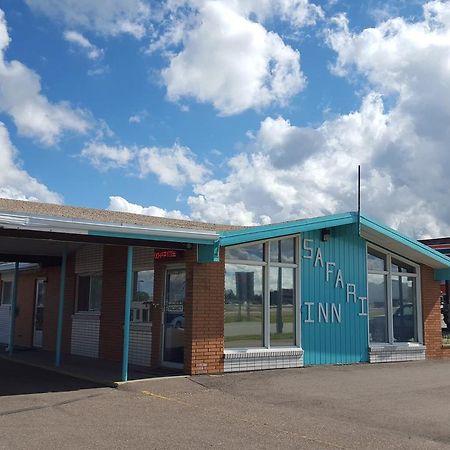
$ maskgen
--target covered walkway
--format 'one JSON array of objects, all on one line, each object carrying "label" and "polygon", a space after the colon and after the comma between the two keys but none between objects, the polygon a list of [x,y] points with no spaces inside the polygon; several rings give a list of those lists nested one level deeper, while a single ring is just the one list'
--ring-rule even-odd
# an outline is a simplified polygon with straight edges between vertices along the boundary
[{"label": "covered walkway", "polygon": [[[38,368],[83,380],[100,385],[112,387],[117,387],[123,383],[122,378],[122,364],[108,361],[74,355],[65,355],[59,367],[55,367],[54,352],[37,349],[16,349],[11,357],[8,353],[6,346],[0,346],[0,366],[5,367],[9,365],[20,365],[23,371],[27,371],[29,367]],[[182,375],[182,371],[166,368],[162,369],[158,368],[152,369],[148,367],[130,365],[128,369],[128,381],[133,381]]]}]

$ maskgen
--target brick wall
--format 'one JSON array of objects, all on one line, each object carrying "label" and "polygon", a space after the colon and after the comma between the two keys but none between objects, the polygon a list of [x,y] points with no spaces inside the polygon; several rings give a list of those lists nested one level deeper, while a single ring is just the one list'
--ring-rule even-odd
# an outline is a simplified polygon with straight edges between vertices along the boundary
[{"label": "brick wall", "polygon": [[75,273],[90,273],[101,272],[103,264],[103,255],[104,245],[89,244],[83,246],[77,250],[75,258]]},{"label": "brick wall", "polygon": [[105,246],[103,253],[103,269],[102,292],[101,314],[99,348],[99,358],[113,361],[122,361],[124,310],[126,284],[127,247],[123,246]]},{"label": "brick wall", "polygon": [[433,279],[433,269],[426,266],[421,266],[422,309],[423,319],[424,343],[426,346],[426,354],[427,358],[435,358],[450,357],[450,349],[442,347],[442,338],[441,321],[440,302],[439,298],[440,294],[440,282]]}]

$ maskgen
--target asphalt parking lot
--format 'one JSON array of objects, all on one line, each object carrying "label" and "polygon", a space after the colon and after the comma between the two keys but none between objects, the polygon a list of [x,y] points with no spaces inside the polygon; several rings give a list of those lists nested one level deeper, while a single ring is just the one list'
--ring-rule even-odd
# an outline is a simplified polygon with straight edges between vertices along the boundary
[{"label": "asphalt parking lot", "polygon": [[230,448],[263,449],[268,448],[327,449],[346,448],[351,449],[374,448],[435,449],[450,448],[450,361],[435,361],[372,365],[328,366],[211,376],[183,377],[150,380],[132,383],[115,390],[53,373],[0,360],[0,449],[152,448]]}]

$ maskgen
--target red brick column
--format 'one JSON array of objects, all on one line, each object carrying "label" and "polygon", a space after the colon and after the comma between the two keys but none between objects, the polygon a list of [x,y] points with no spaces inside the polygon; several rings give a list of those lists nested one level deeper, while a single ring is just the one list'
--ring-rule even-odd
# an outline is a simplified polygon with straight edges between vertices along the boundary
[{"label": "red brick column", "polygon": [[185,372],[191,374],[218,373],[223,372],[224,335],[224,254],[222,250],[219,263],[197,264],[197,249],[195,248],[186,253],[186,260],[187,280],[185,313],[186,317],[185,354]]},{"label": "red brick column", "polygon": [[450,357],[450,349],[443,349],[442,344],[441,315],[440,306],[440,282],[433,279],[433,269],[426,266],[421,266],[422,309],[423,320],[424,343],[426,346],[426,354],[427,358],[435,358]]},{"label": "red brick column", "polygon": [[100,325],[99,348],[99,358],[112,361],[122,361],[123,337],[124,309],[126,284],[127,247],[123,246],[113,246],[105,245],[103,256],[102,302],[101,306]]}]

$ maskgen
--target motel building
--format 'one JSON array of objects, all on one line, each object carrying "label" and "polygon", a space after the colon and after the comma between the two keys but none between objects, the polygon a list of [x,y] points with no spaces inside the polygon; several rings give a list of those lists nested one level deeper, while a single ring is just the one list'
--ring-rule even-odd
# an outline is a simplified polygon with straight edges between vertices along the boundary
[{"label": "motel building", "polygon": [[127,213],[0,199],[0,356],[14,359],[29,353],[51,357],[52,364],[58,367],[75,358],[78,364],[116,364],[120,369],[120,379],[127,380],[131,370],[178,370],[187,374],[198,374],[300,367],[319,364],[343,364],[411,361],[450,356],[450,349],[442,345],[441,329],[440,280],[450,280],[450,258],[427,245],[407,237],[365,216],[353,212],[254,227],[237,227],[152,217]]}]

